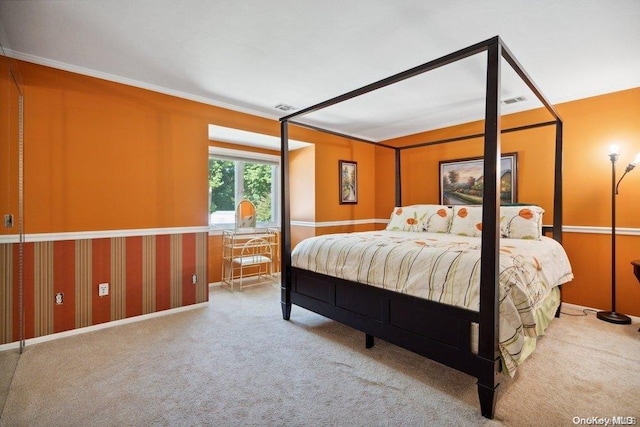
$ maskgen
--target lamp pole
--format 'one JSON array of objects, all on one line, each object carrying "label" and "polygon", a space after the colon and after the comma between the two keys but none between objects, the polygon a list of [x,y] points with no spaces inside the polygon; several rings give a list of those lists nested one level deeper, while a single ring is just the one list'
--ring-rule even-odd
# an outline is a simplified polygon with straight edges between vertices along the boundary
[{"label": "lamp pole", "polygon": [[[616,312],[616,200],[617,190],[615,164],[619,155],[617,150],[617,146],[612,146],[609,155],[611,161],[612,169],[611,208],[612,215],[611,226],[611,284],[612,294],[611,299],[612,303],[612,307],[611,311],[601,311],[597,313],[597,318],[611,323],[622,324],[630,324],[631,320],[628,316]],[[620,180],[621,181],[624,176],[630,170],[628,166],[627,169]]]}]

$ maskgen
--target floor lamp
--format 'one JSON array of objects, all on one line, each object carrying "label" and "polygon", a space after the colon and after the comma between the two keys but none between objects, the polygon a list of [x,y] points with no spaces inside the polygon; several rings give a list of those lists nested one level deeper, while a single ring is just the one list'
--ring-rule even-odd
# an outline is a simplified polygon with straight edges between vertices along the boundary
[{"label": "floor lamp", "polygon": [[615,266],[616,262],[616,197],[618,193],[618,188],[620,183],[627,173],[634,169],[637,163],[640,162],[640,152],[636,157],[632,163],[629,163],[620,179],[616,182],[615,162],[618,160],[619,154],[617,145],[612,145],[609,150],[609,155],[612,166],[612,195],[611,204],[612,208],[611,247],[612,253],[611,276],[612,300],[612,307],[611,311],[601,311],[597,312],[597,318],[611,323],[620,324],[631,324],[631,318],[623,314],[616,312],[616,270]]}]

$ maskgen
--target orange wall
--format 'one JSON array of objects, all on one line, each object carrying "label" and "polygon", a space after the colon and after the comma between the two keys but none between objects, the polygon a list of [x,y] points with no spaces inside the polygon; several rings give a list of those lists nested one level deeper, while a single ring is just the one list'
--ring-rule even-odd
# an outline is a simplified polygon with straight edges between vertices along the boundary
[{"label": "orange wall", "polygon": [[[12,71],[14,68],[8,58],[0,55],[0,154],[0,190],[0,222],[0,234],[17,234],[18,222],[18,191],[19,115],[19,90]],[[5,214],[13,214],[14,224],[13,228],[5,228],[3,221]]]},{"label": "orange wall", "polygon": [[[376,169],[375,178],[375,191],[376,195],[375,204],[375,218],[380,219],[388,219],[395,204],[395,150],[383,147],[375,147],[375,154]],[[384,228],[384,223],[381,227]]]},{"label": "orange wall", "polygon": [[[558,110],[565,120],[565,184],[564,222],[568,225],[611,227],[611,164],[608,157],[608,147],[613,141],[619,144],[621,153],[617,168],[618,178],[640,148],[640,88],[629,90],[560,105]],[[565,300],[587,306],[610,310],[611,290],[611,238],[607,235],[566,233],[565,244],[576,275],[574,282],[565,289]],[[630,315],[640,316],[640,286],[632,273],[631,260],[640,259],[640,236],[618,236],[616,248],[617,310]],[[640,229],[640,172],[634,171],[624,178],[617,198],[616,227]]]},{"label": "orange wall", "polygon": [[[319,222],[326,222],[375,219],[376,195],[376,152],[379,147],[328,134],[316,133],[312,135],[307,135],[306,141],[315,141],[314,146],[291,152],[290,189],[291,217],[292,221]],[[339,181],[339,160],[356,161],[357,167],[358,204],[340,204]],[[321,224],[317,226],[292,226],[292,247],[305,238],[317,235],[331,233],[373,230],[375,225],[371,222],[367,224],[325,226]]]},{"label": "orange wall", "polygon": [[222,235],[210,235],[208,239],[208,283],[216,283],[222,280]]},{"label": "orange wall", "polygon": [[[619,178],[626,166],[640,150],[640,88],[634,89],[560,105],[559,110],[565,119],[565,137],[567,141],[565,151],[565,185],[567,186],[565,206],[565,223],[572,224],[602,226],[610,226],[611,164],[607,155],[610,143],[616,142],[620,147],[621,153],[617,168]],[[634,171],[625,178],[620,188],[620,194],[617,200],[617,226],[622,227],[640,228],[640,206],[637,199],[640,194],[640,172]]]},{"label": "orange wall", "polygon": [[303,148],[290,152],[290,210],[291,218],[296,221],[315,221],[316,215],[316,172],[315,161],[316,145]]},{"label": "orange wall", "polygon": [[[640,149],[640,88],[565,103],[555,106],[564,122],[564,185],[563,221],[565,226],[586,226],[611,227],[611,165],[608,155],[608,146],[617,141],[622,154],[617,165],[618,177]],[[551,126],[501,135],[502,152],[518,152],[518,201],[539,204],[545,208],[544,224],[551,224],[553,216],[553,156],[555,128]],[[575,280],[563,288],[563,299],[568,302],[603,309],[610,309],[611,290],[610,279],[611,252],[610,235],[564,232],[564,243],[574,271]],[[482,155],[483,146],[481,138],[402,151],[402,164],[403,204],[426,203],[439,203],[439,161]],[[640,286],[632,273],[631,260],[640,259],[640,236],[619,236],[617,240],[617,310],[631,315],[640,316]],[[627,175],[620,188],[620,194],[617,198],[617,227],[640,229],[640,171]],[[482,132],[482,122],[476,122],[388,141],[388,144],[401,146]],[[503,117],[502,128],[550,120],[537,110]],[[387,158],[389,154],[379,151],[386,157],[384,162],[377,155],[378,173],[385,176],[376,182],[385,182],[393,165]],[[387,217],[394,204],[386,200],[376,206],[377,217]]]},{"label": "orange wall", "polygon": [[29,105],[25,110],[26,170],[26,233],[32,233],[198,226],[208,226],[207,211],[208,136],[206,127],[210,123],[277,135],[279,131],[277,122],[107,81],[23,62],[20,64]]},{"label": "orange wall", "polygon": [[[374,218],[375,196],[375,147],[369,144],[352,141],[344,138],[335,138],[316,145],[316,157],[315,161],[316,179],[316,221],[330,221]],[[357,168],[358,204],[340,204],[339,175],[339,160],[357,161]]]},{"label": "orange wall", "polygon": [[[516,133],[506,133],[501,136],[502,153],[517,152],[518,158],[517,187],[518,201],[535,203],[544,206],[547,212],[544,218],[553,218],[553,163],[549,163],[549,159],[553,159],[555,138],[555,127],[547,127],[532,129]],[[401,150],[402,200],[402,204],[407,205],[419,203],[439,203],[439,176],[440,162],[457,159],[482,156],[484,147],[482,138],[472,139],[411,149]],[[456,126],[387,141],[389,145],[402,146],[433,141],[464,135],[473,135],[483,132],[483,122],[475,122]],[[520,116],[503,118],[503,129],[526,123],[526,118],[539,118],[540,112],[536,111]],[[378,205],[379,213],[388,216],[393,206],[388,201],[386,206]],[[389,170],[381,172],[389,176]]]},{"label": "orange wall", "polygon": [[[564,224],[579,225],[610,226],[610,214],[611,164],[607,155],[610,143],[616,142],[620,146],[621,154],[617,167],[619,177],[626,165],[640,150],[640,88],[560,104],[556,107],[564,123]],[[552,196],[547,193],[553,186],[552,168],[555,128],[551,126],[502,135],[502,153],[518,151],[518,183],[519,201],[528,202],[534,199],[547,210],[546,218],[552,218]],[[438,161],[468,157],[481,156],[483,148],[482,139],[471,140],[402,151],[403,204],[420,203],[435,203],[438,199]],[[640,183],[640,173],[631,173],[625,179],[617,203],[618,213],[617,224],[621,227],[640,227],[640,211],[633,196]],[[482,122],[474,123],[428,132],[385,142],[389,144],[399,146],[482,132]],[[534,122],[541,117],[540,110],[503,117],[502,128]],[[378,166],[394,167],[388,161]],[[390,211],[393,205],[379,206]],[[389,170],[385,169],[380,172],[388,176]],[[630,195],[623,197],[624,192]]]},{"label": "orange wall", "polygon": [[[301,149],[290,152],[290,214],[293,221],[315,222],[316,216],[316,145],[314,145]],[[291,228],[291,242],[293,248],[299,242],[304,239],[315,235],[315,227],[299,226],[293,225]]]}]

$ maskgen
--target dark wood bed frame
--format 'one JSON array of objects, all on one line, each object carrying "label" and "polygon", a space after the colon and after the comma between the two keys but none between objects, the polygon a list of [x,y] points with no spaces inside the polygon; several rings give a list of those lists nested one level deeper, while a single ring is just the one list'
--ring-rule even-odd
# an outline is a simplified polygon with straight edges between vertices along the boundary
[{"label": "dark wood bed frame", "polygon": [[[284,320],[290,319],[292,303],[365,332],[367,349],[374,345],[374,336],[476,377],[482,415],[493,419],[500,376],[498,285],[499,269],[499,183],[500,134],[555,124],[554,205],[553,226],[544,231],[551,231],[555,240],[562,243],[562,120],[497,35],[487,40],[297,112],[281,119],[282,222],[281,234],[282,256],[281,306]],[[402,206],[400,170],[401,150],[480,137],[484,137],[484,166],[485,188],[483,199],[483,230],[481,241],[480,307],[478,312],[468,310],[296,268],[291,266],[288,130],[288,124],[300,126],[395,150],[396,206]],[[398,148],[320,128],[293,119],[299,117],[479,53],[487,51],[486,93],[484,133],[424,143]],[[556,120],[500,130],[500,76],[501,58],[505,59]],[[471,352],[471,323],[479,324],[478,353]]]}]

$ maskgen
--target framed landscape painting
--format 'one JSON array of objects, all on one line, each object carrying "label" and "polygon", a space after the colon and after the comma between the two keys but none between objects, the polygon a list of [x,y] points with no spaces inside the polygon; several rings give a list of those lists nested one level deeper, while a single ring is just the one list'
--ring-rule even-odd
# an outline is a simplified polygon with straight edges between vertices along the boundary
[{"label": "framed landscape painting", "polygon": [[[446,205],[473,204],[482,204],[482,200],[484,185],[483,169],[484,165],[482,157],[441,161],[439,174],[440,186],[440,203]],[[502,155],[500,163],[500,204],[511,204],[517,202],[517,153],[509,153]]]}]

